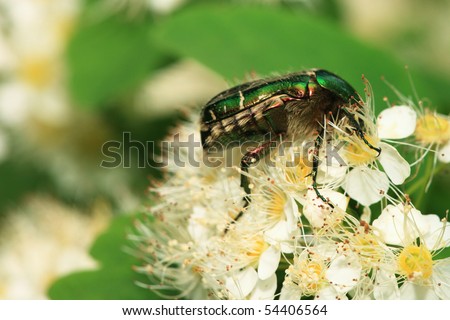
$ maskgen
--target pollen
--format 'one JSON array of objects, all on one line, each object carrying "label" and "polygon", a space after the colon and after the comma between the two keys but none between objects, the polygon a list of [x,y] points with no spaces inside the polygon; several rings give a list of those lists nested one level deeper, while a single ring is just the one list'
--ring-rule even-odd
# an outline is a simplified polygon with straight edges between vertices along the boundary
[{"label": "pollen", "polygon": [[206,185],[210,185],[214,184],[217,180],[217,173],[216,171],[211,169],[212,168],[208,168],[208,170],[205,170],[205,172],[202,177],[202,182]]},{"label": "pollen", "polygon": [[404,248],[400,254],[398,258],[398,263],[399,271],[409,279],[412,280],[425,280],[429,279],[432,274],[432,270],[433,264],[432,256],[430,252],[426,247],[422,246],[411,245]]},{"label": "pollen", "polygon": [[299,286],[299,288],[305,296],[311,296],[321,289],[322,285],[326,283],[325,276],[325,268],[324,264],[320,261],[316,261],[309,259],[300,261],[295,264],[290,266],[288,273],[291,281]]},{"label": "pollen", "polygon": [[[365,142],[358,138],[356,139],[351,139],[347,145],[345,154],[347,159],[350,164],[355,165],[365,165],[370,163],[376,160],[378,153],[374,150],[369,147]],[[378,138],[370,136],[366,136],[366,140],[372,145],[376,147],[378,143]]]},{"label": "pollen", "polygon": [[419,117],[416,124],[415,135],[418,141],[424,144],[443,144],[450,140],[450,122],[448,118],[444,116],[429,112],[426,112],[424,116]]},{"label": "pollen", "polygon": [[261,234],[249,239],[248,246],[244,248],[243,247],[244,253],[244,254],[254,262],[256,262],[259,258],[262,253],[266,250],[268,246]]},{"label": "pollen", "polygon": [[277,188],[266,188],[264,191],[267,202],[265,206],[267,213],[269,219],[278,221],[281,220],[284,215],[284,209],[287,201],[286,196],[282,191]]},{"label": "pollen", "polygon": [[374,234],[370,232],[367,233],[362,230],[358,230],[350,239],[350,245],[353,251],[358,254],[361,259],[363,266],[369,267],[378,263],[384,261],[386,255],[385,251],[382,246],[380,246],[378,238]]},{"label": "pollen", "polygon": [[310,183],[308,180],[310,176],[312,169],[312,165],[308,165],[308,160],[300,157],[296,157],[292,163],[288,163],[285,168],[285,177],[288,182],[298,186],[303,186],[306,188]]}]

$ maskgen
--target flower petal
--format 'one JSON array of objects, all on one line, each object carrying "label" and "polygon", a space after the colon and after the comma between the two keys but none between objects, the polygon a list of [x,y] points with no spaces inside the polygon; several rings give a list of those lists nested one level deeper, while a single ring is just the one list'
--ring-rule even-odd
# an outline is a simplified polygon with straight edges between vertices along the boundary
[{"label": "flower petal", "polygon": [[389,189],[389,181],[385,173],[375,170],[369,169],[365,167],[357,167],[348,173],[345,184],[343,186],[348,195],[363,205],[368,206],[381,200]]},{"label": "flower petal", "polygon": [[288,196],[288,198],[284,207],[284,212],[286,217],[287,227],[289,231],[294,231],[298,229],[298,221],[299,213],[297,203],[296,203],[294,198],[290,196]]},{"label": "flower petal", "polygon": [[360,264],[357,260],[350,256],[344,256],[342,255],[333,260],[330,265],[326,273],[326,277],[330,282],[330,283],[338,293],[345,293],[349,291],[358,283],[361,273],[362,268]]},{"label": "flower petal", "polygon": [[279,300],[300,300],[301,298],[301,291],[298,285],[295,284],[291,281],[289,281],[285,280],[281,289],[280,296]]},{"label": "flower petal", "polygon": [[388,244],[405,246],[413,242],[419,235],[425,243],[427,248],[431,250],[436,250],[446,246],[450,238],[450,228],[448,223],[444,224],[437,215],[432,214],[424,215],[416,209],[411,207],[406,207],[402,204],[395,205],[387,205],[378,218],[373,221],[373,226],[376,234],[378,235]]},{"label": "flower petal", "polygon": [[374,288],[373,293],[375,299],[379,300],[398,299],[399,295],[399,290],[396,277],[394,272],[388,272],[382,269],[376,273],[376,279]]},{"label": "flower petal", "polygon": [[444,163],[450,163],[450,140],[438,150],[437,153],[438,160]]},{"label": "flower petal", "polygon": [[339,144],[336,146],[327,145],[326,155],[321,153],[319,156],[319,159],[323,159],[320,163],[318,169],[317,183],[321,184],[329,184],[336,183],[343,180],[347,172],[347,166],[343,160],[344,156],[338,152],[342,149]]},{"label": "flower petal", "polygon": [[396,106],[383,110],[379,115],[377,119],[378,137],[381,139],[402,139],[407,137],[413,134],[415,130],[417,117],[416,113],[411,107],[407,106]]},{"label": "flower petal", "polygon": [[234,299],[242,299],[251,293],[255,286],[258,280],[258,276],[256,271],[252,267],[248,267],[243,270],[238,272],[237,272],[231,276],[226,278],[225,286],[229,291]]},{"label": "flower petal", "polygon": [[293,253],[293,248],[290,229],[289,224],[284,220],[280,220],[275,226],[268,230],[264,234],[264,238],[266,242],[270,244],[276,246],[280,246],[281,252],[288,253]]},{"label": "flower petal", "polygon": [[[314,190],[308,190],[306,197],[306,201],[304,204],[303,213],[313,227],[319,228],[323,226],[326,221],[331,218],[330,212],[332,209],[329,205],[325,203],[319,198]],[[344,211],[346,210],[348,203],[348,198],[343,194],[333,190],[323,189],[319,191],[325,198],[330,200],[334,205],[336,207],[338,207]]]},{"label": "flower petal", "polygon": [[210,229],[205,221],[208,221],[208,216],[207,211],[204,207],[200,206],[193,206],[193,212],[190,217],[188,222],[188,226],[187,228],[190,235],[197,243],[201,243],[206,242],[209,236]]},{"label": "flower petal", "polygon": [[407,300],[438,300],[439,298],[434,291],[433,287],[420,285],[410,282],[405,282],[401,288],[400,289],[400,299]]},{"label": "flower petal", "polygon": [[387,205],[378,218],[374,220],[373,225],[376,234],[382,238],[388,244],[405,246],[410,243],[419,236],[417,229],[414,225],[413,221],[418,222],[421,218],[421,213],[417,210],[413,208],[405,209],[402,203],[396,206],[392,205]]},{"label": "flower petal", "polygon": [[450,300],[450,285],[449,281],[450,277],[450,258],[447,258],[436,261],[435,265],[433,268],[433,280],[436,294],[438,295],[440,299],[446,300]]},{"label": "flower petal", "polygon": [[378,159],[382,165],[386,173],[392,182],[396,185],[402,184],[405,180],[410,175],[411,171],[409,163],[401,156],[395,148],[388,144],[384,143],[379,143],[382,151]]},{"label": "flower petal", "polygon": [[315,300],[348,300],[348,299],[345,294],[340,293],[335,290],[335,288],[331,286],[327,286],[319,291],[315,296]]},{"label": "flower petal", "polygon": [[274,274],[278,267],[280,261],[281,255],[281,251],[274,246],[270,246],[269,248],[264,251],[261,255],[259,259],[258,269],[258,273],[259,279],[263,280],[267,279]]},{"label": "flower petal", "polygon": [[253,291],[250,296],[251,301],[252,300],[272,300],[274,299],[274,295],[277,287],[277,278],[275,274],[272,274],[268,279],[264,280],[258,280],[258,281]]},{"label": "flower petal", "polygon": [[429,214],[425,215],[422,215],[421,223],[418,228],[426,245],[429,250],[435,250],[443,248],[449,245],[450,241],[450,223],[442,221],[437,215],[433,214]]}]

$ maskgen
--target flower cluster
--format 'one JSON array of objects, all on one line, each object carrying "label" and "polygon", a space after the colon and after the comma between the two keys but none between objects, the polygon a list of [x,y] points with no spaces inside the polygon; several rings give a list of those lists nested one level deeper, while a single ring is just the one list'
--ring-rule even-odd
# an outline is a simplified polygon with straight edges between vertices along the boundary
[{"label": "flower cluster", "polygon": [[[166,296],[193,299],[306,299],[450,299],[450,261],[444,249],[450,245],[449,222],[433,214],[423,215],[400,186],[411,176],[411,168],[420,162],[409,163],[398,151],[394,139],[404,139],[413,134],[417,142],[407,144],[414,147],[419,160],[428,152],[435,151],[437,159],[444,161],[449,159],[450,127],[448,118],[412,105],[392,107],[382,112],[375,122],[369,95],[365,107],[353,112],[359,122],[363,123],[367,141],[383,150],[380,155],[354,134],[351,125],[344,119],[335,122],[327,121],[325,143],[319,153],[309,152],[303,155],[304,141],[296,141],[282,152],[275,150],[270,155],[270,163],[262,161],[245,173],[232,166],[211,169],[201,161],[199,166],[178,166],[171,160],[168,164],[167,180],[151,189],[158,195],[148,217],[136,223],[136,231],[132,236],[145,262],[137,270],[150,276],[150,284],[141,284]],[[176,132],[181,136],[195,135],[195,141],[200,141],[197,119],[178,127]],[[318,156],[320,161],[317,178],[320,193],[327,202],[323,201],[312,187],[311,156]],[[247,206],[243,200],[245,194],[240,185],[240,174],[248,174],[251,201]],[[200,161],[204,155],[201,147],[193,156]],[[326,150],[331,147],[336,151],[332,160]],[[177,157],[188,158],[190,154],[182,153]]]},{"label": "flower cluster", "polygon": [[[105,142],[111,139],[113,128],[99,113],[85,113],[71,97],[68,86],[68,66],[65,56],[84,7],[82,0],[42,0],[32,1],[22,0],[16,1],[0,0],[0,163],[5,162],[17,163],[17,157],[21,157],[24,167],[35,167],[49,176],[59,192],[79,201],[89,201],[101,194],[112,199],[121,199],[115,203],[123,210],[130,210],[138,205],[138,199],[129,189],[130,173],[123,170],[105,170],[99,167],[102,155],[99,151]],[[32,159],[26,155],[33,155]]]}]

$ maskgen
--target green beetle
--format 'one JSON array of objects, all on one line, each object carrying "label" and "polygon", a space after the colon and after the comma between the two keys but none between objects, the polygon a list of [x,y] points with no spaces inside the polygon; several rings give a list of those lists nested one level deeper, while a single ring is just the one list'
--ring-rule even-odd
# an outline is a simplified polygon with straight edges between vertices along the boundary
[{"label": "green beetle", "polygon": [[[268,153],[269,147],[278,141],[285,139],[305,140],[311,137],[315,137],[315,155],[317,155],[322,143],[323,131],[323,121],[325,116],[332,115],[335,119],[346,116],[357,135],[372,149],[380,153],[381,149],[372,146],[366,139],[362,126],[347,109],[352,105],[362,105],[359,96],[350,84],[338,76],[325,70],[317,69],[312,69],[273,78],[263,79],[245,83],[231,88],[213,97],[203,108],[201,115],[201,139],[204,150],[225,148],[248,141],[259,141],[259,146],[247,152],[241,160],[241,169],[246,172],[249,167]],[[318,168],[318,157],[314,156],[313,161],[312,175],[313,187],[316,193],[324,202],[329,203],[319,192],[316,181]],[[248,195],[244,198],[246,208],[250,200],[248,196],[250,192],[248,177],[241,173],[241,186]],[[235,222],[243,213],[242,212],[235,218]]]}]

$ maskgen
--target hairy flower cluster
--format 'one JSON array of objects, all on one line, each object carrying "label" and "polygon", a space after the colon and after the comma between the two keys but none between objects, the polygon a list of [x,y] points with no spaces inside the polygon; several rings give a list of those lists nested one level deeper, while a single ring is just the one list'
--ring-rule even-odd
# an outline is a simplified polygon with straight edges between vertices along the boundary
[{"label": "hairy flower cluster", "polygon": [[[324,202],[312,188],[311,161],[314,152],[309,152],[306,156],[297,151],[304,146],[300,140],[280,152],[275,151],[270,154],[272,166],[262,161],[245,173],[234,167],[211,168],[205,165],[179,167],[170,161],[166,180],[152,189],[157,195],[149,216],[136,224],[137,231],[130,237],[135,241],[144,262],[137,270],[150,276],[150,284],[140,284],[158,292],[163,296],[192,299],[300,299],[304,298],[325,299],[450,299],[450,259],[443,254],[450,243],[449,223],[433,214],[425,215],[415,208],[408,196],[403,194],[400,187],[411,174],[411,166],[394,146],[380,138],[402,139],[414,133],[420,144],[418,148],[434,146],[444,153],[449,139],[441,133],[435,136],[441,140],[435,142],[425,130],[444,130],[446,118],[427,111],[416,119],[417,123],[405,129],[388,114],[399,108],[405,113],[404,107],[395,107],[382,113],[376,123],[369,107],[353,111],[359,122],[364,124],[367,142],[382,149],[379,155],[357,136],[345,120],[324,123],[329,129],[324,140],[326,145],[340,145],[336,152],[345,163],[328,161],[324,145],[318,154],[320,162],[317,179],[320,194],[329,202]],[[200,141],[197,119],[178,127],[176,131],[181,136],[195,135],[196,141]],[[246,194],[240,186],[240,174],[248,175],[251,201],[246,207],[243,198]],[[204,155],[201,149],[194,154],[200,161]],[[389,132],[402,134],[393,137],[386,136]],[[412,116],[413,108],[405,111]],[[407,135],[402,130],[410,130],[414,130]],[[181,152],[181,158],[190,156]],[[378,134],[380,126],[384,136]]]}]

